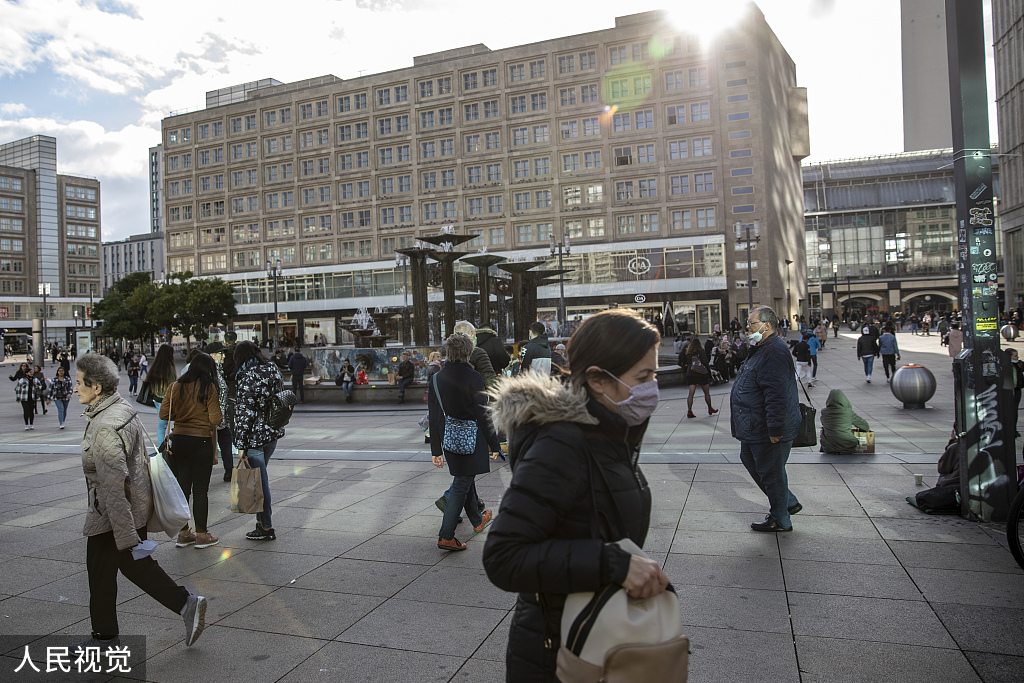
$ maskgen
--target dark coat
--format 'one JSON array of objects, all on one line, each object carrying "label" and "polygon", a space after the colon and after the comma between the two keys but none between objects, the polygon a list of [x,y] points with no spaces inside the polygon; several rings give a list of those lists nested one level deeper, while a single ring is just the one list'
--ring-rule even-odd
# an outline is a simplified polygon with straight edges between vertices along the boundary
[{"label": "dark coat", "polygon": [[397,369],[397,374],[399,378],[412,379],[415,375],[415,367],[411,360],[403,360],[399,365]]},{"label": "dark coat", "polygon": [[[509,436],[509,459],[513,477],[484,545],[483,564],[490,580],[500,589],[520,593],[510,630],[506,658],[506,681],[554,681],[561,615],[567,593],[597,590],[608,583],[622,584],[628,572],[630,554],[607,543],[627,536],[642,547],[650,525],[651,493],[637,462],[646,424],[633,427],[579,390],[538,373],[527,373],[502,383],[492,391],[492,418],[497,428]],[[556,643],[550,650],[544,647],[545,637]]]},{"label": "dark coat", "polygon": [[[433,456],[445,455],[451,476],[472,476],[489,472],[489,445],[492,451],[499,451],[499,441],[491,431],[490,423],[484,411],[485,397],[483,380],[480,374],[467,363],[449,362],[431,378],[428,388],[428,409],[431,440],[431,452]],[[477,422],[477,449],[472,455],[459,455],[442,450],[446,416],[463,420],[473,420]]]},{"label": "dark coat", "polygon": [[759,344],[748,349],[748,357],[742,365],[732,387],[730,399],[732,436],[741,441],[758,443],[769,441],[771,436],[781,437],[784,442],[796,438],[801,421],[794,362],[787,345],[776,333]]},{"label": "dark coat", "polygon": [[[685,381],[687,385],[704,385],[709,383],[709,376],[710,372],[704,373],[700,373],[691,371],[690,367],[693,361],[693,355],[689,353],[690,346],[688,343],[679,357],[679,364],[685,371]],[[696,354],[706,369],[710,370],[710,366],[707,355],[702,347],[698,347]]]},{"label": "dark coat", "polygon": [[305,356],[299,352],[291,354],[288,361],[287,366],[293,377],[301,377],[307,368],[307,360]]},{"label": "dark coat", "polygon": [[864,356],[880,356],[878,339],[870,334],[863,334],[858,338],[857,345],[857,356],[858,360]]},{"label": "dark coat", "polygon": [[797,361],[805,363],[810,363],[810,346],[807,341],[801,340],[793,346],[792,354],[793,354]]},{"label": "dark coat", "polygon": [[552,356],[552,351],[550,347],[548,338],[546,334],[541,334],[528,341],[524,346],[520,357],[521,361],[519,373],[532,369],[532,362],[537,359],[550,359]]},{"label": "dark coat", "polygon": [[511,358],[494,331],[488,328],[478,328],[476,335],[476,346],[484,350],[487,354],[489,358],[493,369],[495,373],[500,373],[509,365]]}]

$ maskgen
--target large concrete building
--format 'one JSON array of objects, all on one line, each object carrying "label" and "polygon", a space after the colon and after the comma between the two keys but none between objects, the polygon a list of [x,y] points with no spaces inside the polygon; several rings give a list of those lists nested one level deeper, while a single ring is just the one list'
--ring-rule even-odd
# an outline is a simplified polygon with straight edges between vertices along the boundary
[{"label": "large concrete building", "polygon": [[945,0],[901,0],[901,36],[904,152],[949,148],[952,144],[951,111],[946,36]]},{"label": "large concrete building", "polygon": [[[955,244],[956,204],[952,149],[900,153],[872,158],[825,161],[803,166],[807,267],[811,311],[847,318],[851,312],[861,317],[872,310],[913,313],[956,311],[958,259]],[[993,162],[993,193],[1001,197],[1002,165]],[[999,281],[999,295],[1004,296],[1004,281]]]},{"label": "large concrete building", "polygon": [[[0,322],[9,336],[31,332],[32,318],[46,318],[48,340],[69,341],[68,333],[87,319],[91,298],[100,295],[100,261],[101,211],[100,182],[94,178],[57,174],[56,138],[38,135],[0,145]],[[40,287],[48,287],[45,313]]]},{"label": "large concrete building", "polygon": [[125,240],[103,243],[103,294],[105,295],[111,286],[124,277],[134,272],[145,272],[154,280],[161,280],[165,276],[164,267],[164,239],[162,234],[150,232],[131,236]]},{"label": "large concrete building", "polygon": [[[569,319],[619,304],[684,318],[701,333],[746,313],[749,287],[755,302],[772,305],[783,315],[804,312],[806,289],[799,160],[809,154],[805,90],[797,86],[796,67],[756,6],[712,44],[702,44],[655,12],[616,18],[614,28],[493,51],[481,44],[415,57],[413,67],[346,80],[328,76],[283,85],[269,79],[209,93],[206,108],[163,120],[163,197],[168,269],[235,281],[239,300],[238,336],[266,335],[274,294],[263,264],[281,259],[285,274],[278,280],[283,334],[310,338],[315,330],[332,340],[336,326],[360,307],[402,306],[402,273],[393,253],[448,225],[475,238],[467,245],[514,258],[549,258],[548,239],[571,238],[566,303]],[[734,236],[733,225],[758,219],[762,233],[748,274],[746,253]],[[542,315],[554,313],[558,286],[540,288]]]},{"label": "large concrete building", "polygon": [[1009,292],[1007,302],[1011,307],[1024,305],[1024,211],[1024,4],[1016,0],[992,0],[992,6],[999,145],[1000,151],[999,163],[1003,182],[997,210],[1006,240],[1006,275]]}]

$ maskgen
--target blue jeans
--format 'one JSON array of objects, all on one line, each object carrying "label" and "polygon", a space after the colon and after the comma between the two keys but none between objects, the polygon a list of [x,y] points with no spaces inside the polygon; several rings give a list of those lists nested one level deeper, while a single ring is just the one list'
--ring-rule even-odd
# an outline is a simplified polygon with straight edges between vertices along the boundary
[{"label": "blue jeans", "polygon": [[750,442],[742,441],[740,455],[743,464],[757,485],[768,498],[770,506],[770,516],[784,529],[792,526],[788,508],[797,504],[798,500],[788,488],[788,479],[785,467],[792,447],[792,441],[783,441],[778,443],[764,442]]},{"label": "blue jeans", "polygon": [[861,360],[862,358],[866,378],[870,378],[873,368],[874,356],[869,355],[867,356],[862,356]]},{"label": "blue jeans", "polygon": [[350,397],[354,386],[354,382],[343,382],[341,385],[346,396],[346,397]]},{"label": "blue jeans", "polygon": [[55,402],[57,410],[59,425],[63,425],[66,418],[66,414],[69,403],[69,399],[57,399],[53,402]]},{"label": "blue jeans", "polygon": [[276,447],[277,441],[276,439],[266,444],[261,448],[249,449],[245,452],[251,466],[258,468],[260,472],[263,494],[263,511],[256,514],[257,522],[262,529],[272,529],[271,506],[271,495],[267,468],[267,464]]},{"label": "blue jeans", "polygon": [[[158,418],[158,424],[156,446],[159,448],[162,444],[167,433],[168,421]],[[154,404],[157,410],[158,416],[162,401],[154,401]]]},{"label": "blue jeans", "polygon": [[137,392],[138,380],[138,376],[136,375],[134,376],[129,376],[129,392],[133,394]]},{"label": "blue jeans", "polygon": [[464,509],[471,524],[476,528],[482,521],[482,515],[478,509],[478,503],[474,476],[455,476],[449,494],[439,534],[439,539],[451,540],[454,536],[460,513]]}]

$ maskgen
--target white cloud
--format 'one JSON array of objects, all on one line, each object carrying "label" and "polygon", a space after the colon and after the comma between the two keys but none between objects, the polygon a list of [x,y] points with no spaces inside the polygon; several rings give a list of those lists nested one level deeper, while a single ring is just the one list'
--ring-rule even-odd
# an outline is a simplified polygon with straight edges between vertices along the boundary
[{"label": "white cloud", "polygon": [[0,103],[0,115],[16,117],[23,116],[29,112],[28,106],[23,103],[17,103],[11,102],[9,103]]}]

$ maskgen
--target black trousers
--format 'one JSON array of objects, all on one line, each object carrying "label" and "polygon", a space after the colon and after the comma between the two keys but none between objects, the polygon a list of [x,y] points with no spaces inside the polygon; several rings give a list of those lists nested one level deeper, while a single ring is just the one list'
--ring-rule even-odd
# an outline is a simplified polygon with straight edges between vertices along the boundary
[{"label": "black trousers", "polygon": [[298,400],[304,402],[304,387],[303,376],[299,376],[297,377],[293,375],[291,379],[292,386],[292,390],[295,394]]},{"label": "black trousers", "polygon": [[[882,357],[883,368],[887,378],[888,378],[896,373],[896,358],[895,354],[883,354]],[[891,375],[890,374],[890,368],[891,370]]]},{"label": "black trousers", "polygon": [[233,454],[232,433],[230,427],[217,430],[218,447],[219,447],[221,458],[225,473],[230,473],[233,469]]},{"label": "black trousers", "polygon": [[[117,576],[118,570],[133,583],[170,610],[180,615],[187,601],[189,591],[173,581],[151,556],[136,561],[129,550],[118,551],[112,530],[98,535],[87,537],[87,568],[90,593],[90,612],[93,636],[105,639],[120,635],[116,612],[117,590]],[[140,539],[144,540],[148,537],[144,526],[138,532]]]},{"label": "black trousers", "polygon": [[32,425],[34,422],[35,407],[36,403],[34,399],[30,401],[19,401],[22,405],[23,409],[25,425]]},{"label": "black trousers", "polygon": [[208,494],[213,465],[214,443],[212,437],[202,437],[174,434],[171,441],[172,455],[168,462],[172,471],[181,487],[186,499],[192,499],[193,517],[196,532],[203,533],[208,531],[207,525],[209,510]]}]

